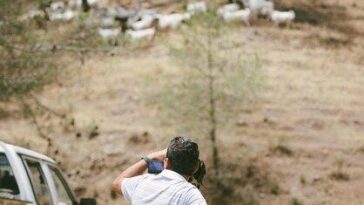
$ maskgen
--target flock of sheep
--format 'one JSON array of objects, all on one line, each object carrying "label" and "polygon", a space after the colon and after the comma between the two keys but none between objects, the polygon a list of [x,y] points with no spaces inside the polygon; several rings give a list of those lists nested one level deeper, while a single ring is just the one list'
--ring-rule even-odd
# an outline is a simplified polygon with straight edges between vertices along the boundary
[{"label": "flock of sheep", "polygon": [[[155,35],[157,30],[175,29],[181,24],[190,20],[195,15],[207,12],[208,8],[206,2],[202,1],[187,4],[186,11],[180,13],[164,14],[158,13],[158,9],[126,9],[121,7],[99,8],[96,6],[100,0],[88,0],[89,5],[94,6],[92,13],[99,25],[98,34],[104,39],[111,42],[117,38],[122,32],[131,40],[152,39]],[[216,10],[216,15],[220,17],[224,22],[242,22],[249,26],[252,20],[262,16],[271,20],[276,25],[284,24],[289,25],[294,21],[295,17],[294,11],[275,11],[273,2],[268,0],[237,0],[240,2],[231,3],[223,5]],[[52,2],[45,10],[47,16],[50,21],[70,21],[78,16],[78,11],[81,6],[81,0],[71,0],[68,2],[60,1]],[[45,14],[38,10],[33,10],[22,17],[23,20],[33,18]]]}]

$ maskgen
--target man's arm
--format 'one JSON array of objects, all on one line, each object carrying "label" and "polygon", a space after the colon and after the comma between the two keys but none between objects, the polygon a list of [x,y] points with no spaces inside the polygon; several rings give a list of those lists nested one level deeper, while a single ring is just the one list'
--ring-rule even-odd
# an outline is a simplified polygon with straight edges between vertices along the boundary
[{"label": "man's arm", "polygon": [[[129,167],[120,174],[113,182],[112,187],[115,192],[118,193],[122,194],[121,185],[123,180],[127,178],[136,177],[134,176],[142,175],[147,169],[147,165],[145,161],[143,160],[141,160]],[[155,160],[164,160],[166,156],[166,149],[160,151],[152,153],[148,155],[148,158]]]}]

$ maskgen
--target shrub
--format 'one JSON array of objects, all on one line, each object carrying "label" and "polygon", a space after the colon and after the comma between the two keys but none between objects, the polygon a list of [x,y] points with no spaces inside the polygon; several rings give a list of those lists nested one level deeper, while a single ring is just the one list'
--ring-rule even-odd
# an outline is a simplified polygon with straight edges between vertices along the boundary
[{"label": "shrub", "polygon": [[21,1],[5,0],[0,1],[0,20],[1,24],[0,35],[0,91],[0,101],[5,101],[15,97],[23,96],[33,90],[41,87],[48,82],[51,77],[54,73],[56,67],[49,57],[53,54],[51,52],[42,50],[41,45],[36,34],[34,33],[34,29],[24,21],[19,20],[19,17],[23,11],[24,4]]}]

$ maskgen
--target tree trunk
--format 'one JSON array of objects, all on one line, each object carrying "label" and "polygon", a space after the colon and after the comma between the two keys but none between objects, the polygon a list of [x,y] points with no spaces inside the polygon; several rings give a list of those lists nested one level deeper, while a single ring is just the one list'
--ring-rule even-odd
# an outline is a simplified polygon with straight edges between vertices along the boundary
[{"label": "tree trunk", "polygon": [[216,100],[215,96],[214,83],[215,79],[213,75],[213,68],[211,45],[211,40],[209,35],[208,38],[208,47],[207,58],[209,74],[208,78],[208,82],[209,104],[209,113],[210,125],[210,129],[209,136],[211,141],[212,147],[212,155],[213,165],[215,173],[215,176],[218,180],[219,174],[219,158],[217,145],[216,140],[217,121],[216,118]]},{"label": "tree trunk", "polygon": [[88,0],[82,0],[82,8],[84,12],[88,12],[90,10],[90,6],[88,2]]},{"label": "tree trunk", "polygon": [[212,154],[213,164],[215,172],[216,177],[220,176],[219,175],[219,158],[217,145],[216,138],[217,121],[216,120],[216,104],[214,96],[214,81],[213,77],[209,79],[209,92],[210,98],[209,103],[210,105],[209,114],[211,126],[209,134],[212,145]]}]

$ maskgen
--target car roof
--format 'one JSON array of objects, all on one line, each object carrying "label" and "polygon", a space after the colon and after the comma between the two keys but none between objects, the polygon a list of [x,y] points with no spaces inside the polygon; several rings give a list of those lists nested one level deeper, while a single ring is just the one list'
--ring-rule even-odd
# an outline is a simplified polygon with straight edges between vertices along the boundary
[{"label": "car roof", "polygon": [[[18,154],[20,154],[35,158],[40,159],[46,161],[50,163],[56,164],[55,160],[45,155],[32,150],[28,149],[13,145],[4,143],[7,148],[13,150]],[[0,151],[4,152],[5,151],[3,147],[0,146]]]}]

